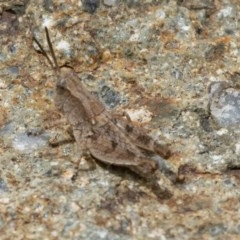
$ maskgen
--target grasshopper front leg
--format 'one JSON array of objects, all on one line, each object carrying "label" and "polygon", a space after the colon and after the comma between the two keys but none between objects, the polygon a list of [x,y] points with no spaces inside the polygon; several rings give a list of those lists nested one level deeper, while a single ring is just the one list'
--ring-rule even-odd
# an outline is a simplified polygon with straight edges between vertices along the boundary
[{"label": "grasshopper front leg", "polygon": [[84,161],[88,163],[88,167],[78,169],[81,170],[94,170],[96,167],[95,161],[94,161],[87,145],[87,139],[92,135],[91,132],[85,130],[84,125],[83,125],[76,128],[76,126],[73,130],[73,134],[78,146],[79,147],[81,152],[80,155],[79,160],[80,158],[79,165],[81,165],[81,161]]}]

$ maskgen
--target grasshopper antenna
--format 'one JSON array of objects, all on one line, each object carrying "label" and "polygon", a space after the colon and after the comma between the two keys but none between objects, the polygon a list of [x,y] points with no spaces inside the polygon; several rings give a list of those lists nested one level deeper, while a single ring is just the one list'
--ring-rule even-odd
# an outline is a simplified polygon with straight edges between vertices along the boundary
[{"label": "grasshopper antenna", "polygon": [[51,53],[51,57],[52,56],[56,71],[59,72],[60,72],[60,68],[59,68],[55,54],[53,48],[50,38],[49,33],[47,27],[45,27],[45,31],[47,39],[48,45]]},{"label": "grasshopper antenna", "polygon": [[51,67],[58,72],[60,72],[60,69],[57,63],[56,57],[54,52],[52,44],[50,38],[49,33],[47,27],[45,27],[45,30],[47,41],[51,54],[54,64],[53,64],[51,60],[44,49],[43,48],[39,41],[35,38],[37,37],[33,37],[33,39],[36,43],[41,51],[41,52],[46,58]]}]

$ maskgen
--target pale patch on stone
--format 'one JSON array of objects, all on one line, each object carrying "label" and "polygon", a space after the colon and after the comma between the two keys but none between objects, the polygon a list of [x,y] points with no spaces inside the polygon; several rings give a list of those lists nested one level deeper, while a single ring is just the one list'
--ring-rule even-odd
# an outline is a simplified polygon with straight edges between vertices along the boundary
[{"label": "pale patch on stone", "polygon": [[221,129],[217,131],[217,133],[220,137],[221,136],[228,133],[228,130],[225,128],[221,128]]},{"label": "pale patch on stone", "polygon": [[46,145],[47,143],[47,139],[46,137],[42,135],[38,136],[28,135],[26,133],[22,133],[22,134],[17,135],[13,141],[13,148],[19,151],[27,153],[30,153]]},{"label": "pale patch on stone", "polygon": [[240,152],[240,143],[236,143],[235,146],[235,150],[237,155],[238,154],[239,156]]},{"label": "pale patch on stone", "polygon": [[71,53],[71,47],[69,43],[70,42],[64,41],[66,40],[61,40],[61,41],[57,43],[56,49],[58,49],[58,50],[63,52],[68,55]]},{"label": "pale patch on stone", "polygon": [[148,110],[144,108],[140,108],[138,109],[127,109],[126,112],[129,116],[132,121],[139,122],[143,123],[150,122],[153,116],[152,112],[151,112]]},{"label": "pale patch on stone", "polygon": [[7,87],[7,86],[6,82],[0,79],[0,89],[6,89]]},{"label": "pale patch on stone", "polygon": [[43,28],[47,27],[49,30],[54,24],[54,22],[53,18],[45,15],[44,17],[43,15],[43,19],[42,26]]}]

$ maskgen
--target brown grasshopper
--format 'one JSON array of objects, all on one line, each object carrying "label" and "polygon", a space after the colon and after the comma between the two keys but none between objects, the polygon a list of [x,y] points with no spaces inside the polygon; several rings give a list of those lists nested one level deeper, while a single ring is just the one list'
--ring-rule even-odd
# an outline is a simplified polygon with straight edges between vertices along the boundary
[{"label": "brown grasshopper", "polygon": [[47,27],[45,29],[47,40],[54,65],[43,48],[35,37],[34,40],[50,64],[57,75],[56,90],[54,101],[56,106],[66,117],[72,127],[74,137],[81,150],[83,155],[87,158],[92,157],[104,163],[115,165],[123,166],[127,168],[150,181],[153,188],[161,198],[170,197],[171,193],[165,188],[158,185],[158,179],[155,175],[157,168],[157,163],[145,154],[147,152],[157,154],[164,158],[169,157],[170,153],[166,147],[159,144],[146,134],[147,132],[145,129],[135,126],[130,120],[123,117],[116,116],[106,109],[104,105],[95,96],[91,94],[81,82],[78,76],[73,70],[68,68],[60,69],[57,63],[56,57],[52,46]]}]

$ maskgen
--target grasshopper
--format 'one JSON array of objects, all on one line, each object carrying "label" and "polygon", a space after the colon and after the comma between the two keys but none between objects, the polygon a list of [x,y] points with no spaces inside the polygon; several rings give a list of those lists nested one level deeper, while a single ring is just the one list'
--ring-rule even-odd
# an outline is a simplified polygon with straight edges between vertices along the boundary
[{"label": "grasshopper", "polygon": [[157,163],[150,158],[146,153],[150,153],[158,155],[164,158],[169,157],[170,151],[164,146],[159,144],[150,137],[145,129],[134,125],[129,118],[117,116],[107,110],[102,102],[97,99],[83,84],[74,70],[69,68],[59,68],[49,35],[48,29],[45,27],[46,36],[50,51],[52,60],[49,57],[37,39],[33,38],[40,49],[42,54],[46,57],[57,77],[55,96],[54,100],[56,108],[64,114],[72,128],[74,137],[78,146],[81,150],[83,156],[87,158],[91,157],[104,163],[113,165],[126,167],[151,183],[152,187],[160,198],[167,198],[172,195],[168,189],[160,186],[157,182],[158,178],[156,174],[158,167]]}]

